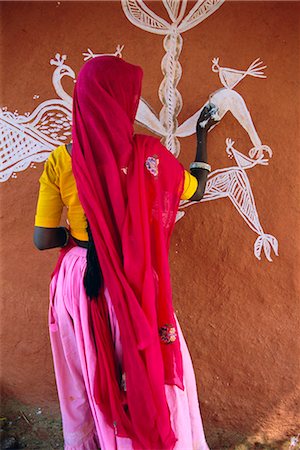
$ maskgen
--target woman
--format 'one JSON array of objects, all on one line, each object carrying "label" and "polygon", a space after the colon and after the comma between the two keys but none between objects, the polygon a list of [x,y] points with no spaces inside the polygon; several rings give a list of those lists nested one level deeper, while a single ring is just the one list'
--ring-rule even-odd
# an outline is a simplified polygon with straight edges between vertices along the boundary
[{"label": "woman", "polygon": [[[92,450],[100,446],[102,450],[125,449],[172,450],[207,449],[198,404],[194,375],[188,351],[173,311],[168,260],[169,243],[180,198],[190,198],[197,201],[203,196],[209,166],[206,162],[206,132],[215,122],[211,117],[215,109],[209,106],[201,113],[197,128],[198,142],[196,160],[191,169],[194,176],[185,171],[179,162],[153,137],[134,134],[133,126],[141,91],[142,69],[116,57],[102,56],[87,62],[79,73],[73,96],[73,113],[72,144],[60,146],[51,153],[40,180],[40,190],[35,225],[34,242],[39,250],[62,246],[62,251],[51,282],[49,323],[56,378],[62,415],[65,450]],[[59,226],[63,206],[68,208],[69,229]]]}]

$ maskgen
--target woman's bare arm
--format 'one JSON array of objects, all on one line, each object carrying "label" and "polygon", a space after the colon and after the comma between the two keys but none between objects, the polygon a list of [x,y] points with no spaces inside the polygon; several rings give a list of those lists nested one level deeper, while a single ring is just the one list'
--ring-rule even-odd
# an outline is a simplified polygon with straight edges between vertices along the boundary
[{"label": "woman's bare arm", "polygon": [[[207,134],[210,128],[218,123],[213,117],[217,110],[215,106],[210,104],[204,108],[201,112],[197,122],[196,130],[197,138],[197,146],[196,153],[195,162],[202,162],[207,163]],[[198,185],[197,189],[195,193],[190,199],[190,201],[200,201],[204,195],[208,172],[206,169],[200,168],[192,168],[191,171],[192,175],[196,177],[198,181]]]}]

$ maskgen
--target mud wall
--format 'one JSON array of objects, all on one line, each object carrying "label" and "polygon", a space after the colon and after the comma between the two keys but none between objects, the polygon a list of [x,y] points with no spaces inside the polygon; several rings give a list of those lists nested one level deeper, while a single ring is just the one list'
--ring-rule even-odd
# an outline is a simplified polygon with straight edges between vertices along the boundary
[{"label": "mud wall", "polygon": [[[183,48],[180,58],[183,73],[178,88],[183,98],[183,107],[178,119],[181,124],[201,107],[211,92],[222,87],[218,74],[211,71],[211,59],[218,55],[220,66],[245,70],[259,56],[267,65],[265,80],[247,75],[234,89],[243,96],[261,141],[274,151],[268,166],[258,165],[246,172],[251,187],[259,221],[264,232],[277,238],[279,245],[279,257],[271,250],[272,262],[267,261],[262,248],[261,261],[255,257],[253,247],[258,235],[228,197],[189,206],[175,228],[170,258],[172,273],[175,308],[188,343],[195,367],[204,425],[209,441],[216,432],[229,432],[247,435],[262,433],[271,439],[280,438],[299,431],[299,336],[299,231],[299,109],[299,2],[226,2],[206,20],[182,34]],[[67,54],[67,62],[76,74],[83,63],[82,53],[90,48],[97,53],[114,53],[117,44],[124,44],[123,57],[129,61],[141,65],[144,70],[143,96],[157,113],[161,107],[157,92],[163,77],[160,67],[165,52],[162,45],[163,36],[144,31],[128,22],[118,1],[106,2],[1,2],[2,27],[1,106],[20,113],[31,112],[44,100],[58,98],[51,81],[53,70],[49,63],[56,53]],[[48,286],[49,277],[57,256],[57,251],[39,252],[32,245],[33,225],[39,180],[43,167],[41,162],[1,184],[1,280],[2,284],[1,339],[1,378],[5,394],[30,404],[56,404],[57,400],[47,328]],[[229,112],[217,128],[209,135],[209,160],[214,170],[228,168],[237,163],[227,158],[225,140],[229,137],[235,141],[235,148],[246,155],[253,146],[246,132]],[[195,136],[181,139],[180,161],[187,167],[194,158]],[[146,3],[167,21],[168,17],[161,2]],[[72,80],[65,80],[63,87],[71,95],[73,86]]]}]

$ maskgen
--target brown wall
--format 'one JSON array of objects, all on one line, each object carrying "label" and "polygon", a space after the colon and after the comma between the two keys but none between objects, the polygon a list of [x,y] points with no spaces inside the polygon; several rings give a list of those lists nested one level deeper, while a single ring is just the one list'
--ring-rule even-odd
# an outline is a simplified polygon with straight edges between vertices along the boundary
[{"label": "brown wall", "polygon": [[[183,75],[178,87],[184,100],[183,109],[179,117],[180,123],[194,113],[205,101],[209,93],[220,87],[219,77],[211,72],[211,58],[220,56],[220,64],[228,67],[245,68],[259,56],[268,66],[266,81],[248,77],[235,89],[244,97],[260,136],[274,151],[269,167],[258,166],[248,173],[261,223],[265,231],[279,240],[279,254],[270,264],[263,256],[260,262],[253,255],[253,245],[257,236],[246,224],[227,198],[191,206],[186,212],[186,216],[176,225],[172,243],[171,262],[175,307],[192,355],[198,383],[204,426],[209,439],[217,432],[236,432],[246,436],[264,432],[270,439],[280,438],[299,431],[299,336],[299,188],[299,2],[227,2],[215,13],[199,25],[183,34],[184,44],[180,59]],[[124,58],[144,68],[143,96],[158,112],[161,106],[156,92],[162,79],[160,64],[163,56],[162,37],[141,30],[131,24],[124,15],[118,2],[2,2],[2,58],[1,75],[2,87],[1,104],[21,113],[33,110],[41,101],[56,97],[51,81],[52,71],[48,61],[58,52],[68,55],[67,62],[77,73],[83,62],[82,54],[88,47],[98,53],[112,53],[118,43],[125,44]],[[1,185],[1,211],[2,239],[1,260],[2,302],[1,323],[2,345],[1,355],[3,388],[6,393],[28,403],[51,404],[57,401],[47,327],[48,287],[49,277],[57,256],[57,251],[39,252],[32,245],[33,224],[39,177],[44,164],[37,164],[37,168],[20,172],[17,179],[11,179]],[[214,168],[230,166],[224,144],[226,136],[235,139],[237,149],[246,154],[252,146],[248,136],[229,113],[209,138],[209,159]],[[195,137],[181,139],[181,161],[187,166],[194,159]],[[151,6],[160,14],[165,14],[159,1]],[[65,86],[71,94],[72,82]],[[40,94],[39,100],[33,100],[33,94]]]}]

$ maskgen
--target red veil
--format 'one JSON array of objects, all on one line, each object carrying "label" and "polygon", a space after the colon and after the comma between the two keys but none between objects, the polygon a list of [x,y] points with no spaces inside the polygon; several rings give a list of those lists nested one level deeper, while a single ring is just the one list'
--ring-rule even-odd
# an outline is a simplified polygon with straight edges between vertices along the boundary
[{"label": "red veil", "polygon": [[126,391],[122,390],[114,358],[113,344],[110,333],[108,316],[103,290],[98,300],[91,301],[91,319],[96,343],[98,364],[94,395],[109,424],[114,427],[117,435],[132,438],[134,449],[172,449],[176,441],[170,422],[170,416],[166,400],[164,384],[176,385],[183,389],[182,361],[173,310],[168,259],[170,236],[173,228],[184,179],[183,167],[169,151],[154,137],[134,134],[133,126],[141,91],[142,69],[114,56],[99,56],[87,62],[80,71],[74,91],[73,106],[73,143],[72,152],[73,170],[80,200],[90,225],[105,283],[109,291],[119,325],[123,352],[123,369],[126,375]]}]

